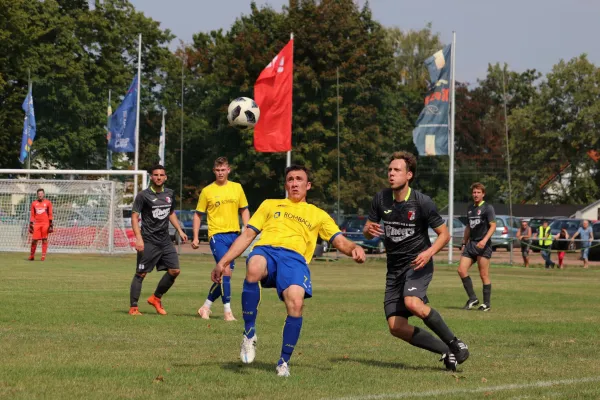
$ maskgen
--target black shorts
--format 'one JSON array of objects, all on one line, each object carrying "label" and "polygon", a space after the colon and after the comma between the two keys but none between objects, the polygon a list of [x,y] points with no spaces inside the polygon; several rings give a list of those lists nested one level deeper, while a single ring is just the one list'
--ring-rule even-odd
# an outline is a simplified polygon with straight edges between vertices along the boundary
[{"label": "black shorts", "polygon": [[179,259],[175,247],[170,241],[162,244],[157,244],[146,242],[144,244],[144,249],[142,252],[138,251],[137,254],[136,273],[150,273],[154,268],[156,266],[157,271],[162,271],[170,269],[179,269]]},{"label": "black shorts", "polygon": [[479,256],[485,258],[490,259],[492,255],[492,250],[489,240],[483,249],[476,248],[478,241],[469,241],[465,246],[462,253],[462,257],[466,257],[472,259],[470,260],[476,261]]},{"label": "black shorts", "polygon": [[430,261],[424,268],[416,271],[410,267],[402,269],[388,270],[386,277],[386,284],[384,302],[384,309],[387,320],[392,316],[399,316],[409,318],[412,314],[406,307],[404,303],[404,298],[410,296],[419,297],[424,303],[428,303],[427,292],[428,286],[432,279],[433,273],[433,262]]}]

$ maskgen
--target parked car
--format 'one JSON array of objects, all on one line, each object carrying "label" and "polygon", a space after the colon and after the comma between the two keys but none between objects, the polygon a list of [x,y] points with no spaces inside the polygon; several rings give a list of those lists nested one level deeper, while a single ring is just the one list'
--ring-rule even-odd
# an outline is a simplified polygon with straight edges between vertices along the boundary
[{"label": "parked car", "polygon": [[384,253],[385,251],[384,243],[381,237],[376,237],[368,240],[363,234],[363,229],[367,220],[367,216],[347,216],[340,227],[341,230],[346,237],[362,247],[369,253]]},{"label": "parked car", "polygon": [[496,215],[496,229],[491,238],[492,246],[492,250],[494,251],[499,248],[504,248],[508,250],[510,249],[511,241],[513,247],[518,246],[518,240],[516,239],[516,235],[521,223],[521,218],[513,216],[512,218],[508,215]]},{"label": "parked car", "polygon": [[[453,241],[453,247],[460,248],[462,244],[462,241],[464,237],[464,232],[466,227],[464,223],[460,219],[457,215],[453,219],[453,231],[452,235]],[[437,239],[437,235],[433,229],[429,227],[428,233],[431,244]],[[446,224],[448,223],[448,215],[441,215],[441,216]]]},{"label": "parked car", "polygon": [[[193,239],[193,219],[195,212],[194,210],[176,210],[175,213],[177,216],[181,227],[188,237],[190,241]],[[199,241],[208,241],[208,226],[206,218],[207,217],[203,217],[199,231]],[[169,232],[172,240],[179,244],[180,239],[174,227],[169,223]]]},{"label": "parked car", "polygon": [[[566,229],[568,234],[570,238],[574,235],[582,224],[583,219],[571,218],[558,218],[553,221],[550,225],[550,231],[553,236],[559,234],[562,229]],[[581,249],[581,242],[576,241],[569,244],[569,250]],[[555,249],[558,242],[553,240],[552,248]]]},{"label": "parked car", "polygon": [[589,251],[589,260],[592,261],[600,261],[600,222],[595,222],[592,226],[594,240],[592,242],[592,246]]}]

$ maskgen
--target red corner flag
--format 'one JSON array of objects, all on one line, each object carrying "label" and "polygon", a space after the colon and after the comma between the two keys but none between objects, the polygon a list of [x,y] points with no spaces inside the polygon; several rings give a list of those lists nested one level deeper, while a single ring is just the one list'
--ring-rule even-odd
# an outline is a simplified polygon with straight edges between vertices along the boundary
[{"label": "red corner flag", "polygon": [[277,56],[273,59],[261,73],[254,86],[254,98],[260,109],[260,118],[254,129],[254,146],[257,152],[286,152],[291,150],[292,106],[293,72],[293,40],[290,40]]}]

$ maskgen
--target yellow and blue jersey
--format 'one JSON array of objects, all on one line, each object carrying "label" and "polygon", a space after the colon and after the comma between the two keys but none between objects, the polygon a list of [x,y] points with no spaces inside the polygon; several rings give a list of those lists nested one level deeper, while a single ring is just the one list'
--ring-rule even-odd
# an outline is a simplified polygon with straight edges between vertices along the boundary
[{"label": "yellow and blue jersey", "polygon": [[239,232],[240,230],[238,215],[240,209],[248,208],[248,203],[242,187],[239,183],[229,181],[224,185],[218,185],[214,182],[207,186],[202,190],[197,204],[196,211],[208,215],[208,236],[211,237],[217,234],[222,233]]},{"label": "yellow and blue jersey", "polygon": [[305,258],[306,262],[310,264],[319,235],[326,240],[330,241],[341,232],[332,218],[324,211],[314,205],[303,202],[294,203],[288,199],[268,199],[263,202],[248,223],[248,227],[262,234],[255,246],[265,246],[280,247],[297,252]]}]

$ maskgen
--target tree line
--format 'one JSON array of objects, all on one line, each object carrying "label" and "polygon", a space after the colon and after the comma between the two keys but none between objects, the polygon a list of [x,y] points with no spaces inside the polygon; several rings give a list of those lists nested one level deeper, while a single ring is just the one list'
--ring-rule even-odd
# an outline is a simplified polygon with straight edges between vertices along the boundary
[{"label": "tree line", "polygon": [[[45,0],[0,0],[0,166],[17,169],[23,119],[21,106],[27,90],[28,70],[33,80],[37,135],[33,146],[32,166],[39,168],[105,169],[108,91],[112,90],[112,106],[115,110],[137,70],[137,34],[143,34],[140,133],[140,166],[148,166],[157,161],[162,108],[167,110],[166,162],[170,185],[179,193],[179,148],[184,147],[183,202],[193,207],[200,189],[213,180],[212,161],[219,156],[227,156],[235,168],[230,178],[243,184],[250,202],[256,206],[266,197],[281,197],[286,154],[255,153],[252,144],[252,132],[235,129],[227,125],[226,112],[229,101],[240,96],[252,97],[255,79],[294,32],[293,162],[307,164],[314,176],[309,200],[333,212],[338,193],[337,108],[339,90],[340,174],[341,209],[348,213],[368,209],[372,195],[386,185],[386,160],[391,152],[402,149],[416,152],[411,133],[427,92],[427,72],[422,62],[444,45],[430,24],[417,31],[384,27],[374,19],[367,4],[360,9],[352,0],[292,0],[280,11],[250,3],[250,12],[235,20],[229,29],[195,33],[192,44],[181,44],[175,52],[168,48],[175,36],[124,0]],[[455,201],[469,201],[469,185],[475,180],[487,184],[489,201],[507,202],[509,194],[505,160],[509,149],[512,173],[512,202],[585,204],[600,198],[597,122],[600,116],[600,70],[583,55],[567,61],[560,60],[545,77],[534,69],[516,73],[506,65],[489,65],[486,78],[473,83],[457,82],[456,99],[456,138]],[[429,194],[443,209],[448,199],[448,157],[420,157],[415,186]],[[505,85],[509,133],[508,148],[505,137],[503,81]],[[116,168],[131,168],[132,155],[114,163]],[[182,67],[183,71],[183,144],[180,140]]]}]

